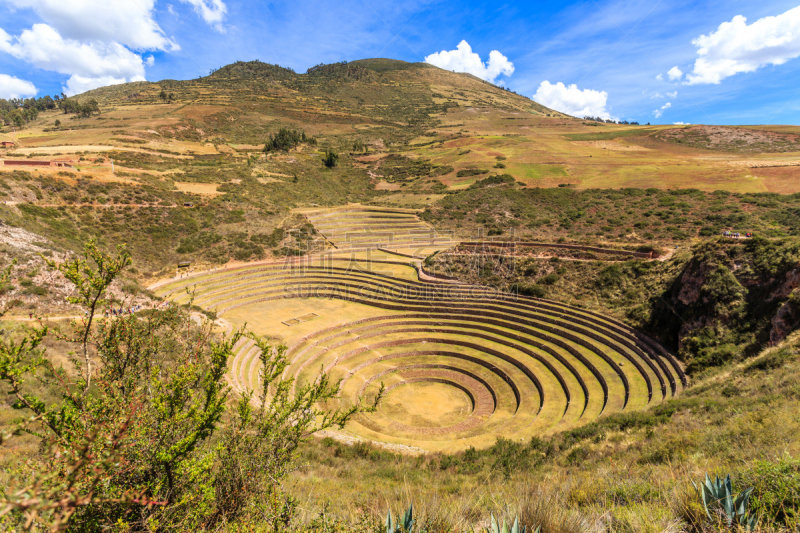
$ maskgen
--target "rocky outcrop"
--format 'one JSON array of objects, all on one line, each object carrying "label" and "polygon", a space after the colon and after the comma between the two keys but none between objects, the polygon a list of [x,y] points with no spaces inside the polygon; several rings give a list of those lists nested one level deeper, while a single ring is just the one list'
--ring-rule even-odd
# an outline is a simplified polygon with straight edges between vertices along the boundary
[{"label": "rocky outcrop", "polygon": [[788,272],[785,277],[785,281],[781,284],[779,288],[772,293],[770,297],[771,300],[784,299],[790,296],[800,285],[800,265],[798,267]]},{"label": "rocky outcrop", "polygon": [[775,344],[786,338],[789,334],[800,326],[800,289],[796,289],[788,301],[783,304],[771,321],[770,343]]}]

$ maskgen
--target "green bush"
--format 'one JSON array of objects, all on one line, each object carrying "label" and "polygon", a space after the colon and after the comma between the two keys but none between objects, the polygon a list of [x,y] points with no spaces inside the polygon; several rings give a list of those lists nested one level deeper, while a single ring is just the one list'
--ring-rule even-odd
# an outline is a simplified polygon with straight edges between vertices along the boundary
[{"label": "green bush", "polygon": [[281,228],[276,228],[269,234],[254,234],[250,236],[250,240],[255,243],[263,245],[270,247],[274,247],[278,245],[281,240],[286,236],[285,230]]},{"label": "green bush", "polygon": [[536,284],[521,284],[518,288],[518,292],[523,295],[538,298],[544,298],[547,293],[546,289],[540,285]]},{"label": "green bush", "polygon": [[750,373],[756,371],[765,371],[774,370],[781,367],[789,361],[797,357],[791,348],[787,347],[782,349],[774,351],[747,365],[744,369],[744,373]]},{"label": "green bush", "polygon": [[339,157],[338,153],[331,149],[327,149],[323,161],[326,167],[330,168],[334,168],[338,163]]},{"label": "green bush", "polygon": [[265,145],[264,152],[277,151],[287,151],[308,140],[304,131],[302,132],[285,128],[281,128],[276,135],[271,133]]},{"label": "green bush", "polygon": [[508,174],[503,174],[501,175],[494,175],[477,181],[468,188],[472,190],[495,186],[517,183],[514,177]]},{"label": "green bush", "polygon": [[48,292],[47,288],[35,285],[33,285],[26,288],[23,292],[28,295],[45,296]]},{"label": "green bush", "polygon": [[582,447],[576,447],[567,454],[566,459],[567,464],[573,465],[577,465],[583,462],[588,458],[590,454],[589,450]]},{"label": "green bush", "polygon": [[601,287],[612,287],[620,285],[625,278],[625,274],[622,268],[618,264],[613,264],[600,271],[597,278],[597,284]]},{"label": "green bush", "polygon": [[548,285],[552,285],[556,283],[560,278],[557,273],[550,273],[543,277],[538,280],[538,284]]},{"label": "green bush", "polygon": [[457,171],[457,177],[466,177],[483,174],[490,172],[488,170],[476,169],[465,169]]},{"label": "green bush", "polygon": [[800,526],[800,459],[785,456],[777,461],[758,461],[750,468],[741,473],[738,481],[740,485],[754,488],[751,500],[752,511],[760,517],[763,525],[775,527],[784,527],[795,532]]}]

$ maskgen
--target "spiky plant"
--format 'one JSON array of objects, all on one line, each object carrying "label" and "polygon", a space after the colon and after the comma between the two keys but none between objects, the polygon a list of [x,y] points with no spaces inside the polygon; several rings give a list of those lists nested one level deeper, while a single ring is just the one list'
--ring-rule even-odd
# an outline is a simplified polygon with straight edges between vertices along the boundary
[{"label": "spiky plant", "polygon": [[401,520],[399,514],[396,521],[395,518],[394,520],[390,509],[388,513],[386,524],[387,528],[386,529],[387,533],[413,533],[414,529],[415,520],[413,517],[413,504],[411,504]]},{"label": "spiky plant", "polygon": [[[490,527],[486,529],[486,533],[526,533],[527,526],[523,526],[520,531],[518,516],[515,520],[513,525],[510,530],[504,520],[501,527],[499,523],[492,513]],[[539,533],[541,526],[539,526],[531,533]]]},{"label": "spiky plant", "polygon": [[699,486],[692,482],[701,497],[707,517],[711,520],[722,518],[730,529],[741,527],[748,531],[752,531],[756,527],[757,517],[751,514],[748,508],[750,498],[753,488],[747,488],[734,498],[730,474],[723,480],[716,476],[713,482],[707,473],[705,479]]}]

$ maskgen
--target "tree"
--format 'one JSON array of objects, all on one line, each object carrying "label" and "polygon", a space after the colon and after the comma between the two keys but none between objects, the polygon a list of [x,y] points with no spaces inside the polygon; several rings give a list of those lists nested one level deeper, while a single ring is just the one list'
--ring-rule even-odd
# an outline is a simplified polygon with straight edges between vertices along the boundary
[{"label": "tree", "polygon": [[100,114],[99,103],[94,99],[90,99],[89,101],[83,104],[79,104],[78,113],[83,117],[91,117],[94,113]]},{"label": "tree", "polygon": [[271,134],[265,145],[264,151],[267,152],[282,150],[280,151],[286,151],[297,146],[302,142],[307,142],[307,138],[305,132],[301,132],[296,130],[292,130],[285,128],[280,128],[277,134]]},{"label": "tree", "polygon": [[353,150],[352,150],[354,153],[359,152],[367,152],[367,146],[364,142],[359,139],[360,140],[355,140],[353,143]]},{"label": "tree", "polygon": [[162,100],[166,101],[168,97],[168,96],[165,90],[163,88],[159,94],[159,98]]},{"label": "tree", "polygon": [[326,167],[330,168],[334,168],[338,163],[339,157],[338,153],[331,149],[327,149],[323,161]]},{"label": "tree", "polygon": [[61,125],[61,121],[58,119],[56,119],[54,123],[55,128],[59,128],[60,130]]},{"label": "tree", "polygon": [[[131,261],[123,246],[112,255],[102,252],[95,241],[87,242],[81,257],[49,266],[62,272],[77,287],[72,301],[84,307],[86,318],[73,323],[67,333],[53,333],[46,327],[34,327],[21,336],[0,335],[0,384],[24,418],[11,431],[0,433],[0,446],[23,430],[42,437],[43,460],[21,468],[13,486],[0,488],[0,516],[11,529],[49,527],[80,531],[123,530],[197,530],[235,523],[250,524],[255,520],[285,525],[293,516],[294,502],[282,493],[279,482],[292,470],[298,444],[317,430],[343,425],[358,412],[374,410],[383,389],[368,408],[357,403],[343,410],[325,410],[318,405],[337,396],[340,388],[325,373],[293,394],[293,380],[280,377],[287,365],[285,346],[274,348],[262,339],[252,336],[260,350],[262,385],[258,395],[243,393],[232,410],[228,400],[231,391],[224,378],[234,346],[244,334],[242,330],[215,340],[209,320],[198,324],[183,307],[171,306],[138,314],[108,313],[107,290]],[[47,336],[75,347],[78,354],[73,359],[74,377],[54,366],[40,346]],[[45,389],[58,390],[60,401],[50,406],[41,397]],[[0,273],[0,284],[9,278],[10,266]]]}]

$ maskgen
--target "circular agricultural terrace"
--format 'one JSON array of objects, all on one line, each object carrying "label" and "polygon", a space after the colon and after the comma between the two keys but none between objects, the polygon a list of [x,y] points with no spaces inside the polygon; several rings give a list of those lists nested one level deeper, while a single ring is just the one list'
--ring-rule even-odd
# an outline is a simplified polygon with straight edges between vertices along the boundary
[{"label": "circular agricultural terrace", "polygon": [[[430,278],[420,273],[413,259],[374,250],[388,247],[413,256],[415,249],[399,243],[416,237],[404,235],[389,243],[374,237],[355,236],[350,251],[211,272],[163,285],[157,290],[185,302],[184,286],[195,288],[195,304],[216,311],[236,326],[244,324],[256,333],[277,338],[287,345],[289,364],[284,375],[300,386],[315,379],[322,369],[341,382],[340,396],[334,403],[345,408],[362,398],[369,401],[384,383],[386,394],[376,413],[361,414],[341,432],[348,436],[436,451],[491,445],[497,437],[524,439],[586,423],[605,413],[639,409],[678,394],[686,380],[679,363],[655,341],[608,317],[550,301],[499,293],[486,288]],[[317,227],[320,217],[342,234],[367,220],[378,220],[381,226],[394,217],[408,224],[414,214],[368,209],[324,213],[325,217],[308,216]],[[259,388],[258,353],[251,340],[240,341],[230,365],[230,382],[239,390]],[[438,237],[428,236],[424,246],[438,246]]]}]

